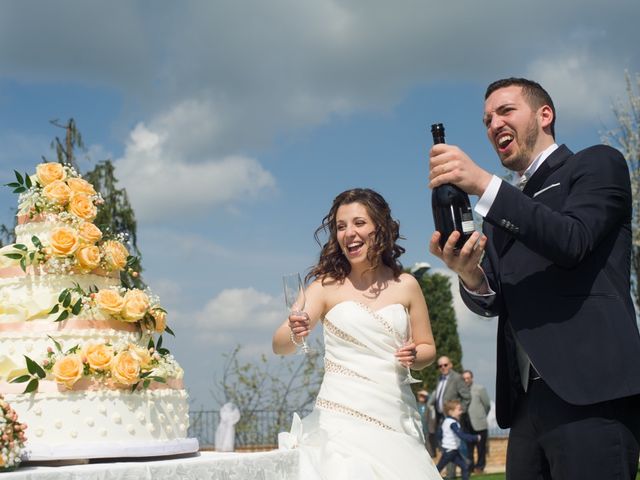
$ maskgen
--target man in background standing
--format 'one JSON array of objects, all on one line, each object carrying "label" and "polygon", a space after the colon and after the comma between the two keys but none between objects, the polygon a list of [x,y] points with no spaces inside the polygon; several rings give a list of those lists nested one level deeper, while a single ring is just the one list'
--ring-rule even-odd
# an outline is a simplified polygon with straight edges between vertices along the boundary
[{"label": "man in background standing", "polygon": [[[490,400],[486,388],[479,384],[473,382],[473,372],[469,370],[465,370],[462,374],[462,378],[470,390],[471,399],[468,410],[469,433],[474,434],[478,434],[481,439],[477,442],[467,442],[467,452],[470,462],[470,469],[476,473],[481,473],[484,471],[486,464],[487,440],[488,436],[488,425],[487,416],[491,408]],[[474,462],[474,451],[477,446],[477,460]]]},{"label": "man in background standing", "polygon": [[[458,400],[462,407],[463,415],[467,413],[471,398],[469,388],[462,378],[461,374],[453,370],[453,366],[451,360],[446,356],[441,356],[436,363],[440,373],[439,380],[434,393],[429,397],[428,405],[433,405],[436,413],[436,443],[441,450],[441,443],[442,437],[441,430],[441,426],[446,414],[444,410],[444,403],[450,400]],[[455,468],[454,464],[450,464],[447,468],[447,478],[453,478]]]},{"label": "man in background standing", "polygon": [[434,404],[438,419],[440,424],[445,415],[443,409],[445,401],[452,400],[459,400],[465,413],[468,409],[471,398],[469,388],[459,373],[454,370],[451,360],[447,356],[442,356],[438,359],[437,366],[440,372],[439,380],[434,393],[429,400],[429,404]]}]

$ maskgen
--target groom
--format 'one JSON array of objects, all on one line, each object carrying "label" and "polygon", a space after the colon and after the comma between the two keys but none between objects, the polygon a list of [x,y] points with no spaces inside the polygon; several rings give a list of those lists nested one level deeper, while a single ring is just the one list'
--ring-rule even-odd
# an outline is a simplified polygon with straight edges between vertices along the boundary
[{"label": "groom", "polygon": [[484,218],[484,236],[476,232],[459,252],[453,249],[459,234],[454,231],[443,249],[438,246],[439,232],[433,234],[429,249],[459,275],[462,298],[472,311],[483,316],[499,316],[497,361],[496,414],[500,427],[511,428],[507,456],[507,478],[513,480],[545,479],[568,480],[635,478],[638,465],[640,430],[640,342],[633,303],[630,297],[630,263],[632,199],[628,168],[622,155],[615,149],[600,145],[575,153],[555,143],[555,107],[547,92],[538,84],[527,79],[511,78],[491,83],[485,94],[484,122],[489,140],[505,167],[515,172],[518,188],[485,171],[455,145],[433,145],[430,154],[430,187],[451,183],[480,198],[474,210]]}]

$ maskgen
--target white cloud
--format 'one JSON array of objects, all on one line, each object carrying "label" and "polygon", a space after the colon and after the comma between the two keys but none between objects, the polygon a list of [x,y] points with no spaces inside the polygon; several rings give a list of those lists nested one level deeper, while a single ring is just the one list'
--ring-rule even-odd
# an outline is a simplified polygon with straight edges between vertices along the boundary
[{"label": "white cloud", "polygon": [[181,131],[188,131],[191,123],[179,114],[176,118],[165,117],[161,123],[163,128],[153,130],[140,123],[132,130],[123,158],[116,160],[117,175],[123,186],[127,188],[138,217],[145,221],[164,219],[172,215],[193,216],[216,207],[227,206],[259,196],[275,187],[275,178],[254,159],[238,155],[215,158],[206,157],[190,163],[190,151],[180,142]]},{"label": "white cloud", "polygon": [[[152,37],[147,35],[156,29],[145,29],[145,18],[152,19],[153,12],[129,2],[109,4],[68,0],[54,3],[43,3],[27,0],[13,3],[4,3],[0,8],[2,23],[0,30],[0,62],[3,66],[3,72],[10,72],[13,78],[30,81],[66,80],[75,83],[115,85],[137,90],[148,86],[154,52]],[[154,22],[157,27],[160,19],[156,18]]]},{"label": "white cloud", "polygon": [[195,215],[214,208],[236,208],[239,202],[266,196],[277,185],[269,168],[246,152],[272,144],[279,134],[309,128],[328,121],[332,116],[390,107],[416,85],[459,79],[472,83],[523,72],[539,80],[551,91],[559,105],[561,124],[597,120],[610,112],[610,103],[622,82],[624,69],[638,63],[638,55],[623,47],[637,43],[635,29],[619,24],[640,14],[637,2],[619,2],[603,10],[596,0],[582,1],[576,14],[576,3],[541,2],[555,9],[551,17],[541,5],[517,5],[504,0],[496,0],[490,10],[481,2],[470,2],[463,7],[443,2],[435,6],[416,0],[391,3],[381,1],[355,2],[327,1],[301,5],[297,0],[192,2],[185,6],[158,0],[152,12],[139,1],[113,6],[67,0],[52,6],[27,1],[0,3],[0,58],[4,79],[37,82],[54,80],[102,86],[120,93],[126,106],[115,130],[132,125],[123,156],[116,161],[120,181],[128,190],[140,221],[168,220],[171,216]]},{"label": "white cloud", "polygon": [[555,101],[559,116],[558,123],[569,126],[587,119],[597,119],[609,116],[613,100],[625,91],[623,71],[610,64],[607,58],[595,57],[585,50],[564,50],[553,55],[538,59],[530,64],[528,76],[534,78],[545,87]]},{"label": "white cloud", "polygon": [[321,124],[334,115],[389,107],[414,86],[453,79],[484,83],[498,76],[527,73],[558,86],[557,98],[567,94],[576,101],[567,104],[572,119],[586,120],[602,113],[610,92],[604,90],[611,80],[621,81],[624,69],[638,66],[638,54],[628,47],[637,43],[637,30],[632,20],[640,14],[640,6],[636,1],[623,0],[603,8],[601,2],[593,0],[558,2],[543,0],[534,4],[518,4],[505,0],[494,0],[490,9],[482,2],[430,4],[419,0],[350,2],[331,1],[303,3],[293,0],[235,2],[231,0],[190,2],[186,5],[157,0],[152,11],[136,1],[106,7],[99,3],[68,0],[48,5],[27,1],[0,3],[0,60],[5,78],[38,82],[56,80],[102,85],[122,93],[127,107],[123,122],[133,124],[142,120],[149,131],[163,135],[163,153],[176,160],[200,163],[271,143],[278,134]]},{"label": "white cloud", "polygon": [[220,331],[225,329],[236,330],[274,330],[284,320],[286,313],[282,298],[272,296],[249,287],[242,289],[225,289],[207,303],[201,311],[195,315],[196,325],[206,331]]}]

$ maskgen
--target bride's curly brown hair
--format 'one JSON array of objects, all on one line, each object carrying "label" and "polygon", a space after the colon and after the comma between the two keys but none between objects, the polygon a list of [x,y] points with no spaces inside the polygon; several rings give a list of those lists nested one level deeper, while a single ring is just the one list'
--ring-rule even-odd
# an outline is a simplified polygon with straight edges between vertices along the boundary
[{"label": "bride's curly brown hair", "polygon": [[[390,208],[386,200],[378,193],[368,188],[355,188],[340,193],[334,200],[330,210],[314,233],[315,239],[321,247],[318,263],[311,270],[306,277],[306,282],[314,279],[343,281],[351,271],[350,263],[345,256],[337,238],[336,214],[340,206],[353,203],[360,203],[365,207],[375,227],[372,241],[367,253],[367,257],[371,265],[370,270],[374,270],[382,264],[392,269],[395,278],[402,274],[403,266],[397,259],[406,251],[403,247],[397,245],[396,241],[404,238],[399,235],[399,222],[392,218]],[[328,240],[323,246],[319,236],[321,232],[328,233]]]}]

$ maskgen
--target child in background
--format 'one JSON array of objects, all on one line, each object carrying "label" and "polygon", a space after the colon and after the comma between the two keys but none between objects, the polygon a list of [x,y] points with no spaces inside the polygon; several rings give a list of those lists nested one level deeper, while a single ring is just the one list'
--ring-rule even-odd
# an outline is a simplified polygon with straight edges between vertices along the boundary
[{"label": "child in background", "polygon": [[463,432],[459,422],[462,412],[462,407],[459,400],[448,400],[443,406],[446,417],[442,424],[442,444],[443,453],[436,467],[439,471],[449,463],[453,463],[460,467],[463,480],[469,480],[469,467],[466,459],[460,451],[461,440],[468,442],[474,442],[479,441],[480,435],[473,435]]}]

